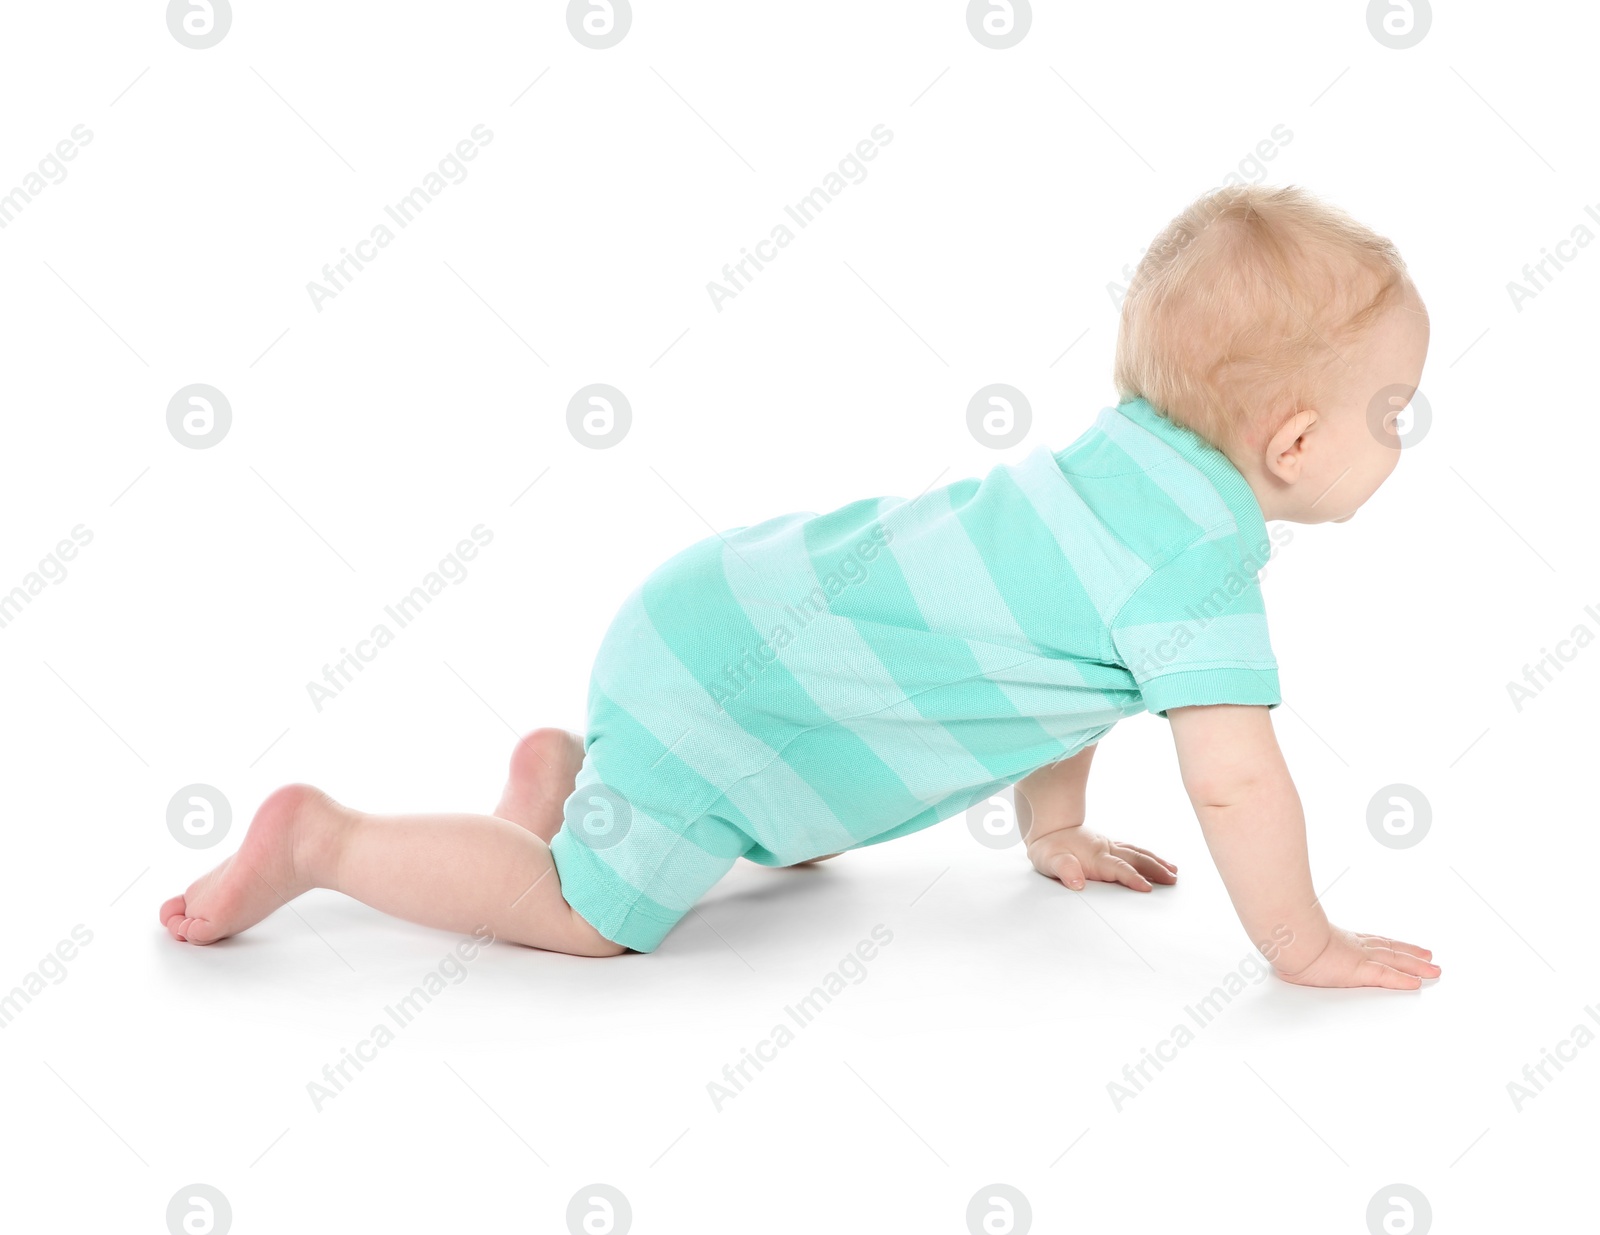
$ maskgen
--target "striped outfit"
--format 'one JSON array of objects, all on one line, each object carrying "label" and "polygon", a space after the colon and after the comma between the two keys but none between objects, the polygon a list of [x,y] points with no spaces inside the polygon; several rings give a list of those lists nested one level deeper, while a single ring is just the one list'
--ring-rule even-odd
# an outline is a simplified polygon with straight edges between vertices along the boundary
[{"label": "striped outfit", "polygon": [[826,514],[792,514],[701,541],[663,564],[628,598],[605,636],[593,671],[584,761],[552,849],[566,900],[604,936],[637,951],[650,951],[739,857],[778,866],[906,835],[965,810],[1042,766],[1090,746],[1124,716],[1202,703],[1277,705],[1280,693],[1256,574],[1271,555],[1268,534],[1252,490],[1223,454],[1139,399],[1103,411],[1092,428],[1062,452],[1040,446],[1020,461],[908,500],[868,498]]}]

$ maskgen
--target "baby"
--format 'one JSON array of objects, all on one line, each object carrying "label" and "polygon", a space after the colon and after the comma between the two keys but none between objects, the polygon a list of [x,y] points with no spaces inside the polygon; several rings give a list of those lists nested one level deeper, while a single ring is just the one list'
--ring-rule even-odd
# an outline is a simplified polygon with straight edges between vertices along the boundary
[{"label": "baby", "polygon": [[1096,743],[1122,718],[1147,710],[1169,719],[1185,788],[1244,929],[1284,979],[1309,986],[1415,988],[1441,973],[1426,949],[1332,926],[1312,887],[1302,809],[1268,717],[1281,698],[1257,577],[1272,549],[1265,521],[1345,522],[1395,469],[1401,441],[1395,423],[1417,388],[1430,334],[1427,313],[1393,244],[1300,190],[1246,186],[1206,194],[1169,225],[1140,263],[1123,305],[1115,373],[1122,401],[1063,451],[1038,446],[1022,460],[907,500],[875,497],[823,514],[791,514],[688,547],[647,577],[612,622],[592,673],[587,736],[541,729],[520,741],[494,815],[373,816],[300,784],[278,789],[261,805],[238,852],[159,910],[174,939],[206,945],[243,930],[310,888],[332,888],[412,922],[588,957],[650,951],[739,858],[783,867],[906,836],[1014,786],[1031,865],[1074,890],[1096,879],[1143,891],[1176,881],[1176,867],[1142,847],[1106,839],[1085,827],[1085,785]]}]

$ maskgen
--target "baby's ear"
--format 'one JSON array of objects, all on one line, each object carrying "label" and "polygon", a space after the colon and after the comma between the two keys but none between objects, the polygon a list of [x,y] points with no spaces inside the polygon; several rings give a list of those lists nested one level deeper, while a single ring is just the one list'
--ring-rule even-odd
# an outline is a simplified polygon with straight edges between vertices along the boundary
[{"label": "baby's ear", "polygon": [[1262,464],[1267,473],[1286,484],[1292,485],[1300,479],[1305,465],[1306,437],[1319,418],[1315,410],[1303,409],[1289,415],[1269,437],[1264,448]]}]

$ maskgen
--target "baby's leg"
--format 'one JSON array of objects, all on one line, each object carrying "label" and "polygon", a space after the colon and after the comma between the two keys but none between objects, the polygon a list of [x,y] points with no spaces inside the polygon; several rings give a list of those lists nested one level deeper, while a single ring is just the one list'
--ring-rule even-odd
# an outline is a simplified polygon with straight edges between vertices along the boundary
[{"label": "baby's leg", "polygon": [[346,808],[309,786],[292,785],[276,791],[262,804],[238,853],[161,907],[161,921],[176,939],[198,944],[211,943],[244,930],[312,887],[332,888],[405,920],[465,934],[486,926],[497,939],[578,955],[615,955],[627,950],[601,936],[566,904],[548,845],[526,828],[501,818],[469,815],[370,816]]}]

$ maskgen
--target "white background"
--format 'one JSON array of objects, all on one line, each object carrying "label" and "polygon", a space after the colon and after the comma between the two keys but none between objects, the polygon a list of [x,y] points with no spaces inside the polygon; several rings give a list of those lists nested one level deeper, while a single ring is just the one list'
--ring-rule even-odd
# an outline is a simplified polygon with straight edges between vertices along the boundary
[{"label": "white background", "polygon": [[[1358,3],[1041,5],[1023,42],[994,52],[968,33],[962,3],[642,4],[624,41],[594,52],[569,35],[561,4],[238,4],[228,37],[207,51],[178,44],[158,3],[8,6],[0,54],[0,194],[82,123],[94,139],[0,234],[0,592],[17,585],[79,523],[94,539],[0,634],[6,860],[0,863],[0,992],[21,981],[79,923],[94,939],[0,1034],[9,1228],[162,1232],[172,1194],[199,1181],[228,1196],[235,1231],[563,1230],[569,1197],[597,1180],[627,1194],[636,1232],[965,1231],[968,1199],[998,1181],[1029,1197],[1036,1229],[1365,1232],[1372,1195],[1397,1182],[1424,1192],[1438,1232],[1567,1229],[1562,1214],[1588,1206],[1600,1050],[1584,1050],[1518,1113],[1505,1087],[1600,1002],[1593,938],[1593,647],[1518,712],[1505,686],[1581,622],[1600,633],[1593,483],[1596,245],[1517,311],[1505,285],[1599,207],[1589,7],[1450,4],[1411,50],[1381,46]],[[1103,742],[1090,787],[1091,822],[1178,862],[1177,889],[1067,891],[1030,873],[1021,850],[982,848],[960,820],[805,871],[735,870],[654,955],[593,962],[496,945],[319,1114],[305,1089],[456,943],[321,892],[222,947],[183,948],[160,931],[155,908],[234,847],[266,791],[305,780],[364,810],[491,810],[515,732],[582,722],[589,660],[617,603],[657,562],[714,528],[943,483],[1072,439],[1111,401],[1112,283],[1178,209],[1232,171],[1280,124],[1294,137],[1251,177],[1311,187],[1399,243],[1432,313],[1431,431],[1349,526],[1299,529],[1265,576],[1286,701],[1275,721],[1306,805],[1316,874],[1336,921],[1434,947],[1445,977],[1416,995],[1252,986],[1119,1113],[1105,1088],[1248,954],[1180,787],[1165,722],[1136,717]],[[319,713],[305,688],[479,522],[495,534],[470,571]],[[894,937],[847,992],[719,1113],[705,1089],[878,923]],[[856,183],[720,313],[705,288],[880,123],[894,138]],[[319,313],[305,289],[479,123],[494,139],[413,225]],[[166,830],[167,800],[192,781],[216,785],[234,806],[233,832],[213,851],[183,849]],[[995,380],[1022,388],[1035,408],[1028,439],[995,453],[967,433],[966,400]],[[622,444],[596,452],[567,432],[566,401],[591,381],[624,390],[635,420]],[[225,392],[234,423],[218,446],[189,450],[167,431],[167,400],[194,381]],[[1413,849],[1383,847],[1366,827],[1373,793],[1398,781],[1426,794],[1433,828]]]}]

